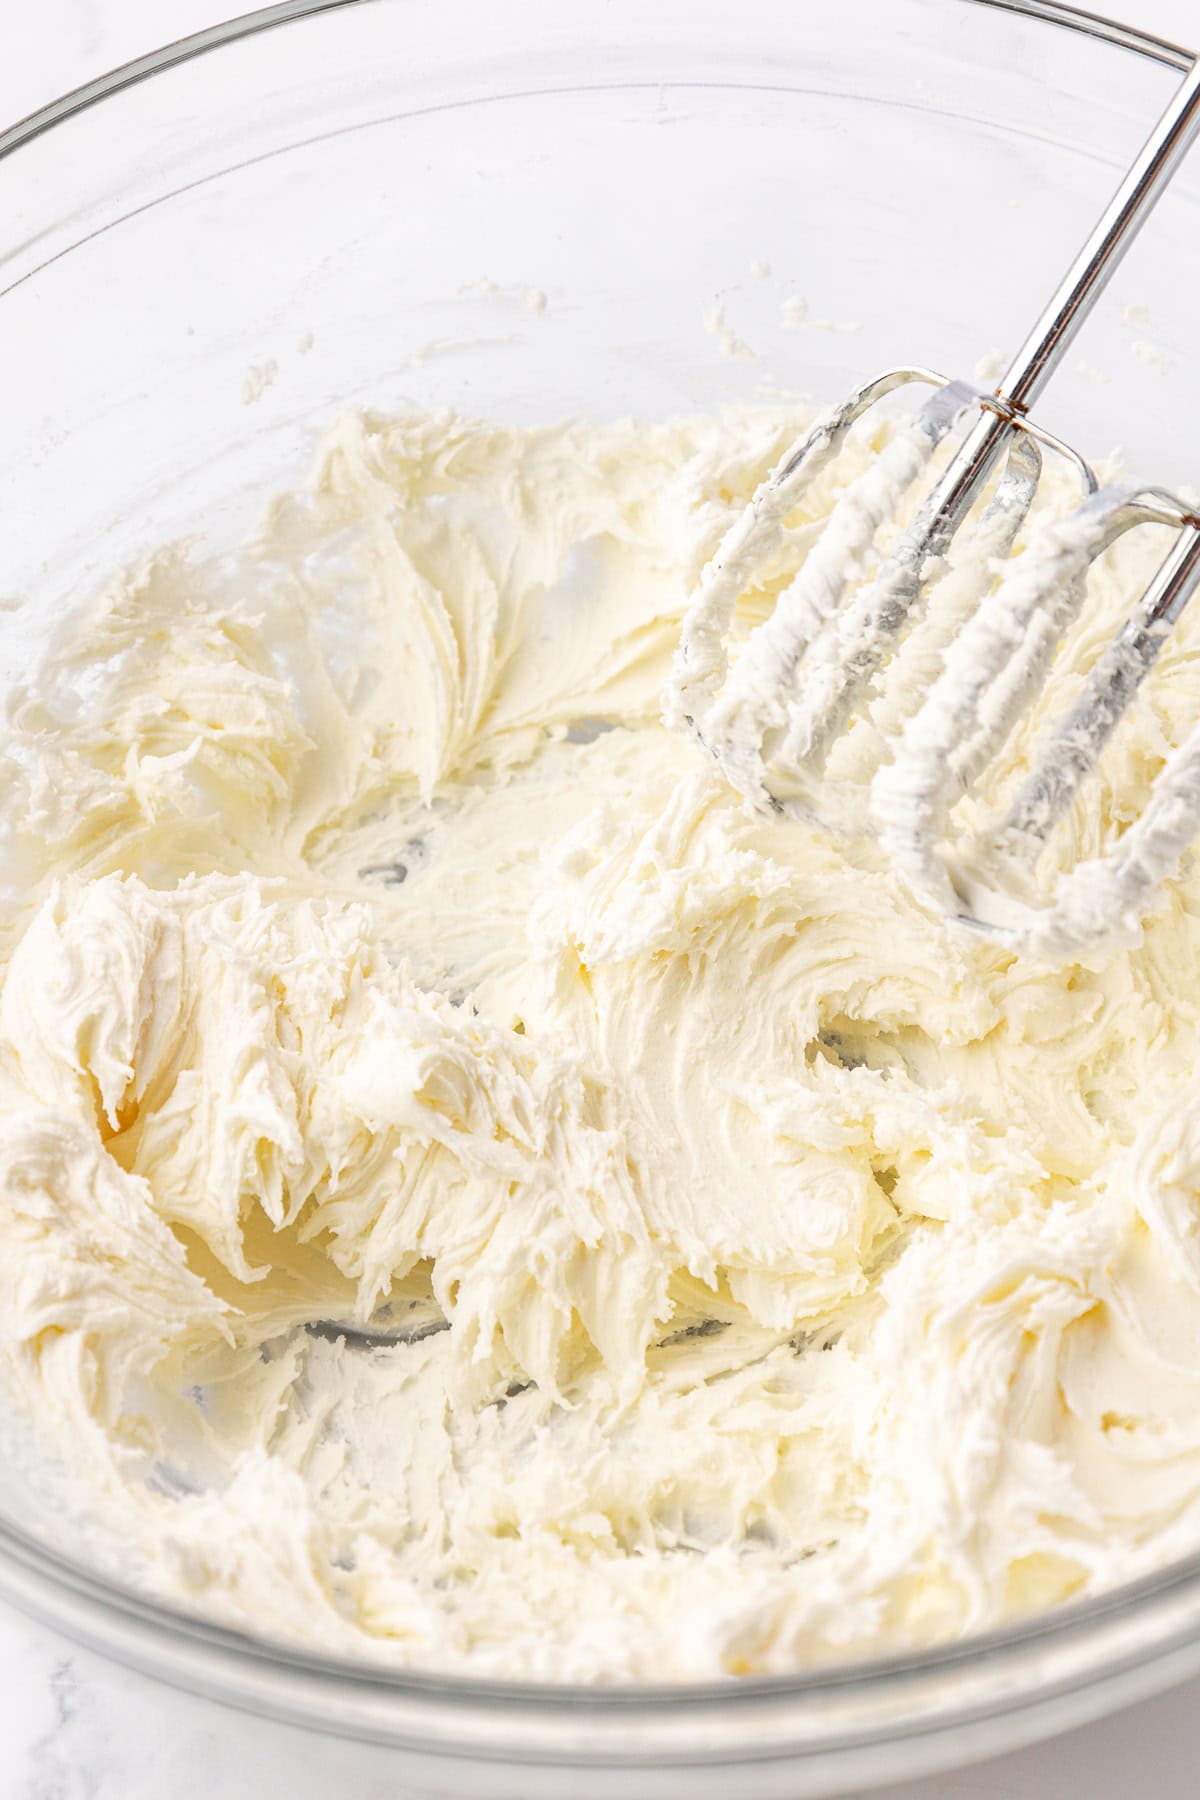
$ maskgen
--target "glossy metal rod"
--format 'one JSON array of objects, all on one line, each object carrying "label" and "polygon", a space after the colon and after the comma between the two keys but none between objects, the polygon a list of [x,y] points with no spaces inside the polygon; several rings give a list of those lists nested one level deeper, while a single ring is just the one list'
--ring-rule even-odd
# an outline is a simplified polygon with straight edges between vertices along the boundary
[{"label": "glossy metal rod", "polygon": [[1015,409],[1023,409],[1035,398],[1060,356],[1064,353],[1178,167],[1200,129],[1200,63],[1198,59],[1158,121],[1103,214],[995,391]]},{"label": "glossy metal rod", "polygon": [[[1071,266],[995,391],[998,398],[1018,414],[1034,399],[1069,346],[1200,130],[1200,58],[1196,59]],[[936,490],[931,547],[939,548],[957,530],[1015,427],[999,413],[985,411],[965,440]]]}]

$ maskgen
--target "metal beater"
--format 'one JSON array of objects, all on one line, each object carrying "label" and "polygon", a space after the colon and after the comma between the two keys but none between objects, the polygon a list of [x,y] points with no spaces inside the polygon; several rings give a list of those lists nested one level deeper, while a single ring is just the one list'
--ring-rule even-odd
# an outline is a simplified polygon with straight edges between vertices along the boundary
[{"label": "metal beater", "polygon": [[[1080,863],[1042,892],[1033,869],[1051,828],[1073,801],[1200,580],[1200,515],[1167,492],[1124,484],[1101,489],[1085,461],[1027,414],[1200,130],[1200,63],[1197,59],[999,385],[988,394],[924,368],[896,367],[868,383],[811,429],[764,482],[705,568],[685,616],[665,703],[668,720],[688,726],[737,787],[760,807],[831,820],[829,766],[853,721],[869,765],[869,818],[893,864],[919,896],[959,921],[1042,955],[1069,955],[1115,930],[1135,931],[1143,904],[1200,830],[1200,723],[1167,762],[1142,813],[1105,854]],[[1053,725],[1008,810],[950,855],[948,814],[1002,748],[1022,710],[1042,691],[1056,649],[1084,603],[1089,565],[1123,533],[1146,522],[1171,527],[1177,539],[1116,638],[1093,666],[1075,703]],[[933,385],[934,395],[840,499],[797,575],[730,665],[728,638],[736,602],[787,542],[789,515],[866,409],[911,382]],[[1081,507],[995,577],[1032,505],[1046,451],[1070,459],[1081,483]],[[962,441],[886,559],[856,586],[877,534],[927,473],[940,445],[958,432]],[[993,493],[952,564],[950,546],[1003,458]]]}]

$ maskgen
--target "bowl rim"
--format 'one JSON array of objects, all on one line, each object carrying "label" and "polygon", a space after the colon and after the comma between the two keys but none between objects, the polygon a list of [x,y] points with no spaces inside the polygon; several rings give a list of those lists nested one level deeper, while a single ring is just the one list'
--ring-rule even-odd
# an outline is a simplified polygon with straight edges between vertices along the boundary
[{"label": "bowl rim", "polygon": [[[44,1621],[126,1661],[137,1660],[130,1650],[108,1644],[98,1618],[117,1618],[209,1666],[225,1664],[307,1678],[311,1688],[357,1695],[406,1696],[434,1706],[557,1716],[632,1725],[640,1714],[692,1718],[717,1706],[727,1720],[775,1702],[817,1704],[883,1687],[898,1690],[936,1676],[1007,1665],[1037,1649],[1068,1648],[1093,1635],[1096,1628],[1187,1594],[1198,1601],[1195,1617],[1169,1623],[1151,1648],[1158,1659],[1200,1642],[1200,1552],[1086,1600],[1065,1603],[1044,1614],[927,1649],[816,1666],[791,1674],[666,1684],[642,1683],[606,1686],[493,1679],[324,1656],[216,1623],[95,1571],[0,1516],[0,1596]],[[99,103],[201,55],[307,18],[364,7],[379,0],[281,0],[172,41],[83,83],[0,131],[0,160]],[[1011,13],[1102,42],[1179,72],[1190,72],[1200,53],[1133,26],[1057,0],[947,0],[947,4]],[[914,1713],[910,1724],[891,1719],[849,1736],[843,1727],[821,1742],[807,1740],[789,1751],[824,1752],[911,1737],[938,1725],[995,1717],[1029,1705],[1029,1689],[1017,1685],[1001,1697],[943,1710],[935,1723]],[[1075,1692],[1120,1670],[1122,1659],[1115,1656],[1037,1687],[1039,1700]],[[158,1672],[166,1679],[184,1679],[166,1663]],[[228,1683],[208,1687],[229,1699]],[[295,1712],[298,1722],[322,1723]]]},{"label": "bowl rim", "polygon": [[[276,3],[234,17],[168,43],[128,61],[59,96],[0,131],[0,159],[76,115],[127,88],[216,49],[307,17],[364,6],[369,0],[276,0]],[[977,6],[1038,20],[1114,46],[1185,74],[1191,69],[1198,53],[1154,34],[1060,0],[951,0],[951,4]]]}]

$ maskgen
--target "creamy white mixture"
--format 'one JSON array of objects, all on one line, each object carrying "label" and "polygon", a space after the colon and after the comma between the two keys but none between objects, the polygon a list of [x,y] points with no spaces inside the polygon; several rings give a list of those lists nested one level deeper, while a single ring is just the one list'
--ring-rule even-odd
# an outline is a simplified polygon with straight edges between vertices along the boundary
[{"label": "creamy white mixture", "polygon": [[[659,710],[686,600],[708,555],[795,434],[795,417],[755,415],[663,426],[507,431],[443,418],[344,421],[311,489],[277,504],[259,541],[236,559],[168,551],[73,614],[6,704],[3,746],[5,873],[0,941],[0,1339],[9,1387],[154,1591],[250,1630],[337,1652],[482,1673],[561,1679],[685,1678],[768,1670],[946,1639],[1113,1583],[1200,1545],[1200,890],[1190,867],[1161,895],[1138,943],[1053,967],[956,932],[914,900],[867,846],[838,846],[796,819],[758,815]],[[1199,617],[1181,631],[1063,834],[1063,866],[1135,809],[1200,712]],[[1151,552],[1130,538],[1106,555],[1055,679],[1058,703],[1076,691]],[[846,474],[831,464],[739,616],[752,624],[796,574]],[[984,802],[1021,777],[1038,722],[1016,729]],[[859,468],[882,443],[857,435]]]}]

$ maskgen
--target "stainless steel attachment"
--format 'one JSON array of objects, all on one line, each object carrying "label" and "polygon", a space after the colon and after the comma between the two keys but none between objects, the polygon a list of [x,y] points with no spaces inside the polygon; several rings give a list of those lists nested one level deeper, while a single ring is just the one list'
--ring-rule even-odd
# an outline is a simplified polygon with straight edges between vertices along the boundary
[{"label": "stainless steel attachment", "polygon": [[[1037,889],[1033,866],[1050,830],[1076,796],[1200,580],[1200,516],[1184,502],[1159,490],[1103,489],[1078,453],[1034,423],[1028,412],[1200,130],[1200,61],[1196,60],[1000,383],[988,394],[924,368],[893,368],[858,390],[795,445],[724,537],[687,608],[666,702],[668,716],[688,727],[755,804],[841,824],[832,774],[853,721],[857,762],[870,778],[869,818],[895,865],[922,897],[965,923],[1045,954],[1068,953],[1116,928],[1131,928],[1149,892],[1171,869],[1200,826],[1200,730],[1166,763],[1144,812],[1105,855],[1079,865],[1046,893]],[[1176,539],[1120,634],[1092,669],[1082,693],[1051,729],[1007,814],[977,833],[966,856],[947,847],[948,814],[1005,744],[1020,714],[1042,692],[1055,650],[1084,604],[1089,565],[1124,532],[1146,523],[1170,527]],[[731,665],[728,639],[736,603],[785,548],[800,498],[838,454],[854,422],[886,396],[912,383],[933,386],[933,395],[841,497],[801,567]],[[1082,486],[1080,508],[996,578],[1034,499],[1045,453],[1069,459]],[[933,483],[882,563],[865,575],[876,535],[922,487]],[[999,468],[988,503],[954,544]],[[939,445],[959,444],[937,477]]]}]

